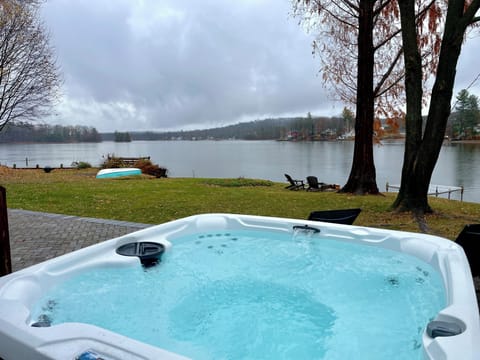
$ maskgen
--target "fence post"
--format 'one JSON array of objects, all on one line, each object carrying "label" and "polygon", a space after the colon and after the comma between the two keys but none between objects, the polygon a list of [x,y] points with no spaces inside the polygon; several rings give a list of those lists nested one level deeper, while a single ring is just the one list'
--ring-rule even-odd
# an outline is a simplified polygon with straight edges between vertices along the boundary
[{"label": "fence post", "polygon": [[8,219],[6,197],[6,191],[4,187],[0,186],[0,276],[6,275],[12,272],[11,259],[10,247],[9,236]]}]

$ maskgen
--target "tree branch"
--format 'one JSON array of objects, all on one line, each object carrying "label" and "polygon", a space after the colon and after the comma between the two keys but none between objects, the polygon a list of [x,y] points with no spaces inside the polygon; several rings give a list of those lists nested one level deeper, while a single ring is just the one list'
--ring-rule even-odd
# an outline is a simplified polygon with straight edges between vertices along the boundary
[{"label": "tree branch", "polygon": [[380,4],[380,6],[376,9],[375,9],[374,13],[374,17],[377,17],[382,11],[391,1],[392,0],[388,0]]},{"label": "tree branch", "polygon": [[382,41],[374,47],[374,51],[376,51],[390,41],[395,37],[401,33],[401,28],[398,29],[387,37]]},{"label": "tree branch", "polygon": [[357,13],[359,13],[360,9],[359,7],[352,2],[348,0],[343,0],[343,1],[348,7],[352,9]]},{"label": "tree branch", "polygon": [[[401,47],[398,51],[395,57],[387,70],[383,75],[381,80],[378,83],[375,89],[374,90],[374,94],[379,94],[382,87],[391,74],[393,70],[401,58],[401,57],[403,53],[403,47]],[[399,80],[393,82],[393,84],[397,84]],[[391,89],[391,86],[387,87]]]},{"label": "tree branch", "polygon": [[464,17],[467,19],[471,19],[469,22],[469,24],[471,24],[475,22],[480,21],[480,16],[475,16],[475,15],[480,7],[480,0],[473,0],[467,8],[464,14]]}]

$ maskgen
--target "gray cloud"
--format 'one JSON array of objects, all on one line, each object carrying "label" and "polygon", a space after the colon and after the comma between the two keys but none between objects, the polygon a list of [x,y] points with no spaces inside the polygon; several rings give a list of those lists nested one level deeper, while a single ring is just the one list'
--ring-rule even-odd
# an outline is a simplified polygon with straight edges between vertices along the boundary
[{"label": "gray cloud", "polygon": [[58,106],[58,119],[61,123],[92,125],[101,131],[116,130],[199,128],[222,125],[261,117],[311,113],[328,116],[340,113],[343,106],[330,101],[318,75],[318,60],[311,56],[311,39],[289,15],[290,0],[250,0],[227,2],[220,0],[193,1],[189,0],[136,1],[126,0],[50,0],[43,5],[43,15],[58,55],[58,61],[64,73],[65,85],[63,102]]},{"label": "gray cloud", "polygon": [[65,79],[65,97],[58,108],[59,118],[69,123],[91,124],[102,130],[125,129],[160,129],[214,126],[270,115],[324,111],[328,116],[333,110],[317,76],[317,64],[310,54],[311,39],[298,27],[296,20],[289,17],[289,2],[275,0],[230,2],[227,7],[225,1],[145,1],[141,2],[104,0],[93,3],[89,1],[51,0],[44,5],[43,14],[51,35]]},{"label": "gray cloud", "polygon": [[461,90],[471,86],[468,91],[480,97],[480,69],[479,65],[480,43],[480,34],[478,29],[474,29],[467,37],[467,41],[464,43],[457,67],[457,72],[454,93],[455,95]]}]

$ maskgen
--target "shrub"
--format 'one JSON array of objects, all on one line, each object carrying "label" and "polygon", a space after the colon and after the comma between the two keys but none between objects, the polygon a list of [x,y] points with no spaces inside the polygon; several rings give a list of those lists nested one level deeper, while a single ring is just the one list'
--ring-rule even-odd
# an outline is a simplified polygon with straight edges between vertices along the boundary
[{"label": "shrub", "polygon": [[164,168],[152,163],[150,160],[141,159],[136,162],[135,161],[134,167],[138,168],[142,170],[142,173],[154,176],[158,178],[165,177],[167,177],[168,169]]},{"label": "shrub", "polygon": [[125,166],[119,158],[113,157],[109,157],[104,160],[105,161],[101,164],[101,168],[105,169],[106,168],[118,168],[125,167]]},{"label": "shrub", "polygon": [[76,165],[77,169],[87,169],[92,167],[90,163],[81,161],[79,162],[77,162]]}]

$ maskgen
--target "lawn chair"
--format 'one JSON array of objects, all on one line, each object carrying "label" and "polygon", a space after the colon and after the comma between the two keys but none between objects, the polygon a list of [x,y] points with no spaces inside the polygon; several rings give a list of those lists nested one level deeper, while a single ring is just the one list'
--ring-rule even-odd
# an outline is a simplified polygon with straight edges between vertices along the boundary
[{"label": "lawn chair", "polygon": [[310,213],[308,220],[321,221],[325,222],[341,224],[352,225],[355,220],[361,211],[361,208],[354,208],[352,209],[329,210],[323,211],[315,211]]},{"label": "lawn chair", "polygon": [[293,190],[305,189],[305,185],[303,181],[304,180],[294,180],[290,175],[286,174],[284,174],[287,180],[287,181],[291,184],[287,186],[286,189]]},{"label": "lawn chair", "polygon": [[331,186],[325,183],[321,182],[319,184],[318,179],[318,178],[314,176],[309,176],[305,179],[307,179],[308,186],[307,191],[324,191],[330,188],[331,188]]},{"label": "lawn chair", "polygon": [[480,224],[470,224],[465,226],[456,239],[456,243],[463,247],[465,253],[469,262],[471,271],[473,277],[480,275],[480,265],[479,267],[480,260],[478,255],[480,255],[480,251],[477,250],[480,243]]}]

